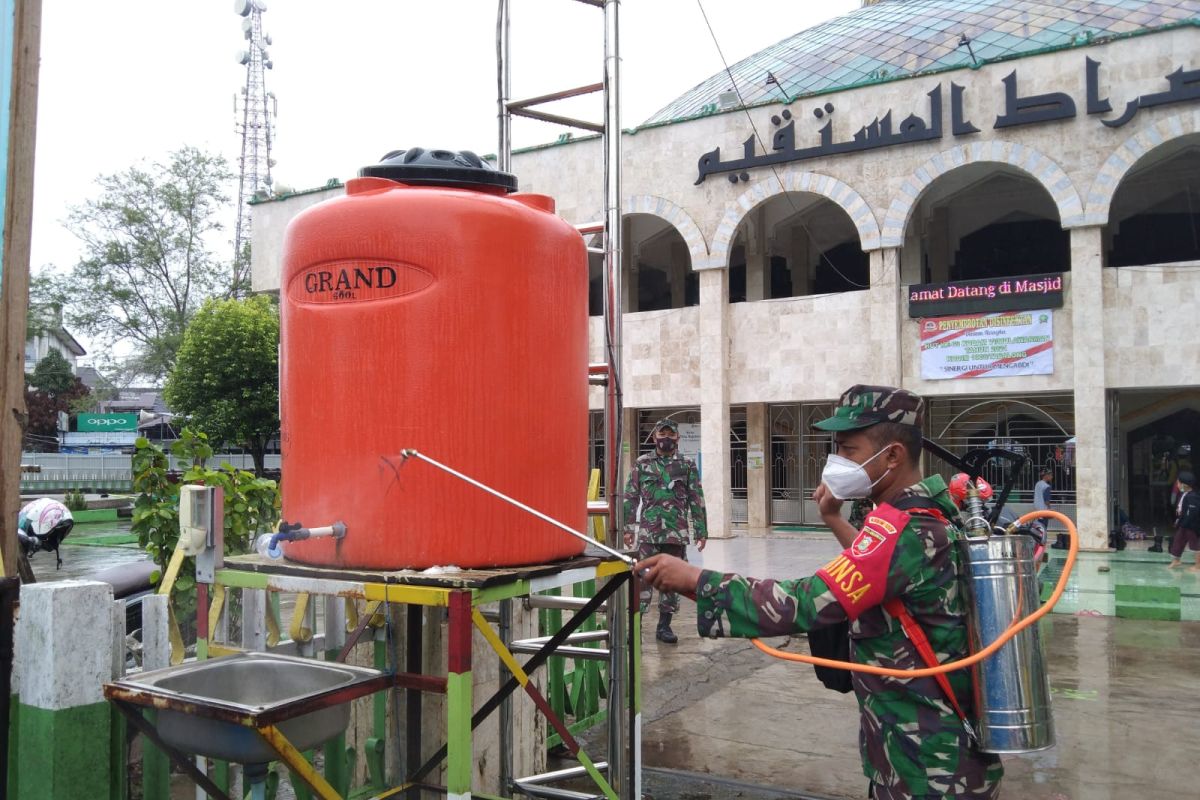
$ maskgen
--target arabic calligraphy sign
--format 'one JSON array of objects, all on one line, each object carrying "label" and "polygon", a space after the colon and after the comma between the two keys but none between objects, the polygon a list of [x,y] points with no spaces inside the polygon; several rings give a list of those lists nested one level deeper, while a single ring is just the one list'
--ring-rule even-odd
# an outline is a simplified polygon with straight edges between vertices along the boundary
[{"label": "arabic calligraphy sign", "polygon": [[1047,308],[1016,313],[964,315],[921,320],[921,374],[923,379],[932,380],[1053,374],[1053,354],[1052,311]]},{"label": "arabic calligraphy sign", "polygon": [[908,288],[909,318],[918,318],[997,311],[1012,311],[1063,307],[1063,274],[1059,272],[998,279],[990,279],[913,285]]},{"label": "arabic calligraphy sign", "polygon": [[[704,154],[698,160],[698,186],[711,174],[728,173],[730,182],[749,181],[748,169],[940,139],[944,138],[943,105],[943,87],[940,83],[928,93],[928,113],[925,118],[912,113],[895,126],[891,110],[859,129],[848,141],[834,141],[833,116],[836,108],[831,101],[812,109],[813,116],[826,122],[817,132],[818,144],[797,148],[796,121],[789,109],[772,116],[771,121],[776,128],[771,140],[772,152],[759,154],[757,136],[754,132],[743,142],[741,157],[722,160],[720,146]],[[999,129],[1074,118],[1077,114],[1076,101],[1068,94],[1060,91],[1020,97],[1017,71],[1013,70],[1001,80],[1004,87],[1004,110],[996,118],[992,128]],[[1099,120],[1107,127],[1118,128],[1128,123],[1140,109],[1200,100],[1200,69],[1186,70],[1181,67],[1164,77],[1169,88],[1165,91],[1142,95],[1126,102],[1125,110],[1116,118]],[[1099,80],[1100,62],[1086,57],[1086,111],[1089,116],[1112,112],[1112,104],[1100,95]],[[965,88],[952,82],[950,96],[950,134],[956,137],[979,133],[979,129],[965,118],[963,107]]]}]

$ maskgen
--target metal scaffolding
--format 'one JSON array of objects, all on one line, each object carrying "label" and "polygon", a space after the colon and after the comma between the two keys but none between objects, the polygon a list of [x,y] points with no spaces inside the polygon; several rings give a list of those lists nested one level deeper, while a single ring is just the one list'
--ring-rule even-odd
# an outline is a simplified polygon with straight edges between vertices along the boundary
[{"label": "metal scaffolding", "polygon": [[[615,538],[623,530],[622,509],[618,488],[622,473],[622,397],[620,375],[622,347],[622,221],[619,18],[620,0],[575,0],[603,10],[604,36],[603,81],[518,101],[511,100],[510,0],[499,0],[497,21],[498,111],[498,168],[511,171],[511,116],[516,115],[602,134],[604,154],[604,221],[576,226],[584,236],[603,231],[602,248],[588,248],[603,255],[605,363],[590,366],[591,381],[605,385],[604,434],[608,530]],[[638,696],[635,643],[641,626],[636,597],[616,593],[607,613],[610,646],[608,723],[609,729],[608,777],[620,798],[641,797],[640,766],[640,709],[635,701],[625,706],[619,698]],[[600,123],[560,116],[536,108],[552,102],[598,92],[604,93],[604,122]],[[577,796],[545,785],[574,774],[569,771],[517,780],[517,786],[528,796],[554,798]]]},{"label": "metal scaffolding", "polygon": [[[473,730],[494,713],[501,712],[501,758],[511,773],[512,739],[502,707],[520,691],[531,699],[581,766],[512,781],[503,791],[534,797],[607,800],[632,797],[619,788],[610,763],[591,759],[530,677],[554,655],[622,661],[626,643],[597,631],[577,632],[591,615],[606,607],[623,615],[633,584],[630,564],[599,551],[564,561],[527,567],[479,569],[434,575],[405,570],[390,572],[314,567],[250,555],[230,557],[213,571],[212,584],[197,585],[197,654],[200,659],[242,652],[214,641],[226,589],[322,596],[337,605],[349,600],[368,603],[353,633],[345,636],[346,619],[327,612],[324,647],[328,660],[343,662],[378,613],[407,610],[403,669],[387,670],[377,656],[378,677],[354,686],[266,709],[235,706],[158,688],[131,677],[106,684],[105,694],[118,710],[212,798],[228,800],[228,771],[212,777],[199,770],[191,757],[168,744],[141,713],[144,708],[181,712],[254,729],[292,774],[322,800],[342,800],[349,796],[349,775],[331,754],[346,752],[343,735],[325,745],[326,761],[323,773],[291,744],[278,727],[288,720],[380,691],[403,692],[407,701],[400,761],[401,784],[387,787],[382,756],[386,712],[378,705],[374,713],[378,754],[366,753],[378,791],[373,797],[423,797],[428,791],[456,798],[496,798],[473,790]],[[551,636],[506,642],[511,626],[512,599],[527,598],[531,607],[568,609],[574,614]],[[473,631],[478,631],[507,670],[495,692],[473,712]],[[445,676],[423,672],[424,609],[444,609],[447,615]],[[423,757],[421,696],[428,693],[446,696],[445,743],[427,759]],[[581,580],[604,581],[591,598],[541,596],[537,593],[577,584]],[[591,777],[598,793],[553,788],[551,780]],[[615,707],[634,702],[633,695],[609,696],[609,720]],[[446,785],[436,785],[429,780],[444,763]],[[258,619],[266,604],[256,600],[256,612],[246,611],[243,620]],[[292,641],[305,615],[298,602]],[[576,646],[607,640],[609,648]],[[498,604],[495,615],[482,607]],[[522,663],[517,654],[531,654]]]}]

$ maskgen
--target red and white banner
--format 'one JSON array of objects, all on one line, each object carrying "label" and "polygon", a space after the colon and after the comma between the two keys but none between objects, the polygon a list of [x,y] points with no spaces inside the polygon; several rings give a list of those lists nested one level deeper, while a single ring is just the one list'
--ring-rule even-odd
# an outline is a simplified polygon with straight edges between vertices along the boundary
[{"label": "red and white banner", "polygon": [[1047,309],[1015,312],[964,315],[920,319],[922,378],[929,380],[1053,374],[1053,357],[1052,310]]}]

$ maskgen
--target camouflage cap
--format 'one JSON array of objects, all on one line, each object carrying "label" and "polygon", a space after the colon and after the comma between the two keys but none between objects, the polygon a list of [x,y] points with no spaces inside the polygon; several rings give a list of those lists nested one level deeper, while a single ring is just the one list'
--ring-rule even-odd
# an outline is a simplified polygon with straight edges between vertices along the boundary
[{"label": "camouflage cap", "polygon": [[924,399],[913,393],[899,388],[882,386],[855,385],[843,393],[836,406],[832,417],[813,423],[814,428],[829,431],[841,431],[861,429],[882,422],[889,422],[920,427],[923,421]]},{"label": "camouflage cap", "polygon": [[675,420],[668,418],[663,418],[656,423],[654,427],[653,433],[657,433],[661,430],[668,429],[674,433],[679,433],[679,425]]}]

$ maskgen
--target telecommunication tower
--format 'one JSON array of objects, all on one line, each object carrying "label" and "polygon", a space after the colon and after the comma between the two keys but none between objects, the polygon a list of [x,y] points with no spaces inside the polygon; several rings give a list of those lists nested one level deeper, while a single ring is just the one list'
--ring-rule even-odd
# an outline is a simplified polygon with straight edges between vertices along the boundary
[{"label": "telecommunication tower", "polygon": [[237,215],[235,231],[232,291],[234,295],[244,294],[249,289],[249,249],[251,226],[251,208],[248,201],[260,194],[269,195],[271,188],[273,126],[277,108],[275,94],[266,90],[265,72],[274,68],[267,47],[272,44],[271,37],[263,32],[262,17],[267,5],[261,0],[235,0],[234,10],[242,19],[241,27],[248,46],[237,54],[238,62],[246,67],[246,80],[239,94],[234,95],[235,130],[241,137]]}]

